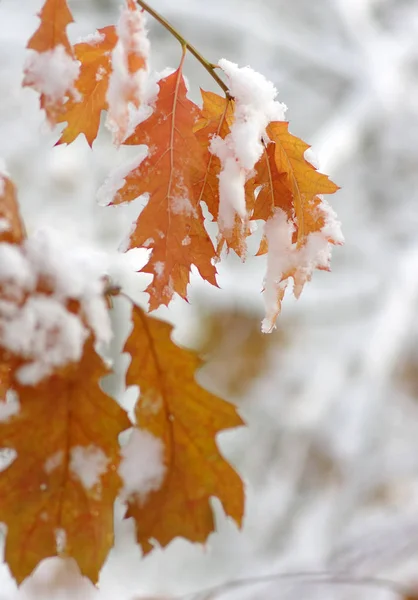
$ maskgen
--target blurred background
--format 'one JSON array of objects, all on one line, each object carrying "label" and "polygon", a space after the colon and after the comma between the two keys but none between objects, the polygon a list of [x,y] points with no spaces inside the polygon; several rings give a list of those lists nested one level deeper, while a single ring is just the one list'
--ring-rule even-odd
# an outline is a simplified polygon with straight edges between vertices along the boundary
[{"label": "blurred background", "polygon": [[[220,435],[219,445],[247,483],[248,497],[244,527],[239,532],[214,500],[217,529],[204,548],[179,540],[141,561],[130,521],[121,522],[122,509],[118,507],[117,542],[102,572],[99,592],[78,576],[72,565],[43,565],[18,593],[6,567],[0,567],[0,600],[28,598],[68,598],[128,600],[145,595],[163,598],[192,592],[233,580],[270,574],[308,571],[342,573],[348,582],[363,577],[380,577],[410,585],[418,578],[418,0],[173,0],[150,0],[151,5],[166,16],[213,63],[222,57],[256,69],[274,82],[286,106],[291,132],[312,144],[322,169],[343,189],[329,199],[341,219],[347,245],[334,251],[332,274],[317,272],[297,303],[288,296],[276,331],[268,337],[259,333],[263,309],[261,292],[265,263],[262,257],[242,263],[231,255],[220,268],[219,290],[193,277],[190,305],[178,300],[159,314],[177,325],[176,339],[199,348],[210,359],[198,379],[212,391],[236,403],[249,428]],[[0,152],[17,187],[28,230],[47,225],[58,227],[80,239],[115,251],[134,217],[138,207],[99,208],[94,196],[110,170],[131,156],[133,148],[113,149],[108,132],[102,131],[92,153],[83,137],[69,147],[53,147],[59,133],[47,131],[35,92],[20,88],[26,43],[36,27],[42,0],[0,0]],[[317,598],[396,598],[390,587],[326,583],[295,576],[202,596],[224,600],[223,594],[248,599]],[[118,19],[119,0],[70,0],[77,24],[68,29],[72,41]],[[161,27],[149,21],[155,70],[178,65],[180,48]],[[136,396],[121,393],[121,377],[128,361],[118,355],[128,328],[127,306],[117,306],[115,321],[121,326],[112,350],[118,373],[108,385],[128,408]],[[203,69],[190,58],[186,66],[193,100],[198,101],[198,87],[216,90]],[[143,303],[145,282],[139,277],[131,292]]]}]

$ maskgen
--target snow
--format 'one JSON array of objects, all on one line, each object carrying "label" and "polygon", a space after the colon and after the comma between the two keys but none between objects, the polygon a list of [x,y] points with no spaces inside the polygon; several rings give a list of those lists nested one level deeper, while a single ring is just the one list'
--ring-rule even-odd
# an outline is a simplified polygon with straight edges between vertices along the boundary
[{"label": "snow", "polygon": [[64,553],[66,546],[67,542],[67,538],[66,531],[62,528],[56,528],[55,531],[56,549],[59,554]]},{"label": "snow", "polygon": [[[408,255],[416,245],[418,172],[413,159],[418,133],[418,93],[416,73],[417,10],[415,1],[367,0],[319,0],[315,2],[216,0],[212,2],[159,0],[157,9],[180,28],[210,60],[221,55],[256,68],[274,82],[291,110],[292,130],[313,145],[323,168],[343,189],[330,198],[343,222],[348,244],[334,253],[332,274],[317,272],[298,303],[290,298],[271,339],[270,365],[238,400],[249,427],[241,432],[219,436],[223,453],[235,461],[247,484],[246,518],[240,532],[217,509],[216,532],[203,547],[178,540],[141,558],[131,519],[116,518],[116,545],[101,573],[97,588],[83,577],[72,560],[46,559],[18,590],[6,566],[0,565],[0,600],[132,600],[143,597],[176,597],[227,581],[287,570],[327,570],[335,568],[349,577],[376,576],[407,584],[417,577],[417,434],[418,418],[414,374],[404,375],[405,361],[417,350],[417,262]],[[97,185],[121,158],[105,139],[98,141],[93,152],[82,142],[53,149],[57,137],[40,134],[42,119],[36,94],[20,88],[25,45],[38,23],[34,16],[42,4],[41,0],[0,0],[0,38],[5,59],[0,61],[1,119],[0,153],[6,158],[16,184],[28,231],[59,221],[60,230],[75,231],[106,248],[114,249],[133,219],[122,210],[100,210],[92,201]],[[201,327],[201,300],[207,298],[207,312],[247,309],[258,328],[265,257],[251,258],[243,266],[231,257],[219,266],[220,291],[192,276],[191,303],[176,302],[163,313],[189,332],[191,319]],[[389,600],[389,591],[304,583],[280,579],[268,588],[248,585],[214,594],[216,600],[237,598],[290,600],[304,598]],[[76,35],[115,22],[115,2],[72,2],[84,21],[68,29]],[[180,52],[170,36],[155,26],[158,67],[174,63]],[[196,102],[199,84],[206,89],[210,81],[199,64],[189,57],[186,64]],[[392,110],[385,86],[378,81],[394,78],[399,99]],[[225,365],[229,369],[241,353],[229,326],[230,351]],[[120,375],[126,362],[115,344],[111,353]],[[343,461],[337,449],[349,445],[355,448]],[[130,317],[115,310],[120,329]],[[215,373],[209,384],[224,392]],[[50,167],[53,159],[62,166],[59,174]],[[130,158],[137,148],[122,148]],[[241,340],[242,322],[236,338]]]},{"label": "snow", "polygon": [[127,163],[125,162],[111,172],[97,192],[96,198],[99,205],[102,206],[109,206],[118,196],[118,191],[122,189],[126,182],[126,178],[130,172],[138,168],[141,164],[148,154],[148,148],[145,146],[140,146],[140,149],[135,157]]},{"label": "snow", "polygon": [[222,58],[218,63],[226,75],[229,90],[235,101],[234,119],[230,133],[223,139],[219,136],[213,136],[210,146],[210,152],[219,158],[221,162],[221,172],[219,176],[219,190],[220,196],[219,221],[222,231],[230,231],[233,227],[236,213],[241,219],[245,219],[246,213],[245,193],[244,186],[247,179],[251,174],[263,151],[263,139],[266,139],[266,127],[272,121],[284,120],[286,108],[284,104],[280,103],[276,100],[277,90],[271,82],[248,66],[240,68],[237,64]]},{"label": "snow", "polygon": [[138,497],[141,502],[144,502],[148,494],[159,489],[163,481],[166,470],[164,462],[164,448],[161,440],[146,430],[138,428],[134,428],[127,443],[121,450],[122,459],[118,469],[119,474],[122,478],[123,484],[122,497],[126,499],[132,496]]},{"label": "snow", "polygon": [[20,413],[20,404],[17,395],[11,390],[6,391],[6,399],[0,399],[0,423],[8,422],[10,418]]},{"label": "snow", "polygon": [[64,454],[63,450],[59,450],[48,458],[45,462],[44,465],[44,469],[47,474],[49,474],[63,464]]},{"label": "snow", "polygon": [[[120,145],[128,134],[130,127],[130,114],[129,105],[139,108],[146,100],[146,88],[148,76],[148,67],[150,44],[147,34],[145,13],[137,7],[133,10],[127,6],[122,10],[117,27],[118,41],[112,53],[112,68],[106,98],[109,106],[105,125],[112,131],[114,143]],[[132,69],[135,60],[142,66]]]},{"label": "snow", "polygon": [[[112,333],[107,306],[103,296],[106,272],[109,260],[104,253],[91,250],[53,230],[44,229],[36,232],[22,243],[21,247],[4,243],[0,243],[0,280],[5,298],[0,304],[0,343],[7,349],[25,359],[26,363],[17,370],[17,378],[24,385],[35,385],[43,378],[51,374],[55,368],[80,360],[89,331],[82,320],[91,328],[99,345],[106,345],[111,341]],[[68,299],[80,301],[80,315],[74,314],[67,309]]]},{"label": "snow", "polygon": [[88,447],[78,446],[72,447],[70,453],[70,470],[75,477],[80,480],[85,489],[89,490],[100,483],[101,476],[107,472],[108,465],[110,461],[102,449],[92,444]]},{"label": "snow", "polygon": [[160,261],[156,261],[154,264],[154,268],[157,278],[159,278],[163,275],[164,271],[165,265],[164,263]]},{"label": "snow", "polygon": [[97,29],[94,33],[81,37],[76,40],[76,44],[83,43],[85,43],[94,46],[94,45],[98,45],[102,42],[103,42],[105,38],[105,33],[100,33]]},{"label": "snow", "polygon": [[266,333],[271,332],[275,326],[275,322],[279,312],[284,292],[288,284],[287,276],[291,272],[294,279],[294,294],[297,299],[300,295],[304,285],[311,278],[313,271],[317,268],[329,269],[331,257],[331,245],[328,240],[328,234],[335,233],[342,242],[342,239],[337,220],[332,222],[333,212],[329,209],[329,220],[326,224],[326,229],[309,234],[304,245],[298,248],[296,243],[292,243],[292,235],[295,228],[293,223],[289,221],[286,214],[282,209],[276,208],[274,216],[266,222],[264,229],[268,244],[267,270],[264,283],[264,297],[266,316],[262,323],[262,331]]},{"label": "snow", "polygon": [[197,213],[196,209],[192,204],[189,198],[185,195],[178,195],[170,197],[170,208],[171,212],[177,215],[180,214],[187,216],[192,216],[195,218],[197,217]]},{"label": "snow", "polygon": [[[0,233],[3,233],[9,231],[11,227],[10,223],[7,219],[3,218],[0,218]],[[2,182],[5,180],[0,179],[0,196],[2,192],[1,188],[2,184]]]},{"label": "snow", "polygon": [[70,56],[61,44],[50,50],[39,53],[35,51],[31,50],[26,60],[24,67],[24,84],[32,87],[41,94],[45,94],[47,104],[53,104],[64,101],[69,94],[76,100],[81,100],[79,94],[75,88],[74,83],[78,77],[80,69],[79,62],[74,59]]}]

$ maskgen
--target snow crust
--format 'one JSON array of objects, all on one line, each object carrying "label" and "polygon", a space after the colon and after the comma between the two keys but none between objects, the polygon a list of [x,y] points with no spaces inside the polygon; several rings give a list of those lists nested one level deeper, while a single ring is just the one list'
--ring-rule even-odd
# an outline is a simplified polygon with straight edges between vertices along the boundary
[{"label": "snow crust", "polygon": [[166,471],[164,463],[164,448],[160,439],[144,429],[134,428],[127,443],[121,450],[122,459],[118,471],[122,479],[123,483],[122,497],[126,499],[130,496],[136,495],[143,502],[151,491],[155,491],[160,488]]},{"label": "snow crust", "polygon": [[70,457],[70,470],[81,482],[85,489],[89,490],[99,483],[102,475],[107,472],[107,467],[110,461],[102,449],[94,445],[87,446],[89,447],[77,446],[71,448]]},{"label": "snow crust", "polygon": [[44,465],[44,469],[47,474],[49,474],[62,465],[64,457],[64,452],[63,450],[59,450],[48,458],[45,462]]},{"label": "snow crust", "polygon": [[24,80],[24,84],[32,87],[41,94],[45,95],[48,103],[53,104],[64,100],[69,93],[76,99],[81,100],[80,96],[74,86],[74,83],[78,77],[80,69],[80,63],[69,55],[63,45],[57,45],[54,49],[39,53],[35,51],[31,51],[26,60],[24,67],[25,76]]},{"label": "snow crust", "polygon": [[229,89],[235,101],[234,122],[231,127],[231,133],[223,139],[219,136],[213,136],[209,151],[220,159],[222,168],[219,177],[220,205],[219,210],[219,222],[222,229],[228,231],[233,228],[235,215],[237,214],[244,220],[246,216],[245,191],[244,186],[247,179],[252,173],[255,165],[261,157],[263,150],[263,139],[266,139],[266,128],[269,122],[284,120],[286,106],[276,100],[277,92],[275,86],[262,75],[248,66],[240,68],[237,64],[221,58],[218,63],[226,75]]},{"label": "snow crust", "polygon": [[18,414],[20,410],[20,404],[17,395],[13,391],[9,390],[6,394],[6,396],[4,399],[0,399],[0,424],[8,421],[14,416]]},{"label": "snow crust", "polygon": [[[150,44],[147,33],[145,12],[138,8],[134,10],[127,7],[122,9],[117,28],[118,41],[112,53],[112,72],[110,76],[106,99],[109,107],[107,115],[106,126],[113,132],[114,142],[119,145],[125,139],[129,129],[130,117],[129,104],[138,107],[146,101],[146,85],[148,77],[148,65],[150,49]],[[133,71],[131,67],[133,56],[143,62],[143,67]]]},{"label": "snow crust", "polygon": [[344,239],[341,232],[340,224],[337,220],[334,212],[324,200],[320,206],[325,214],[325,224],[321,231],[310,233],[304,245],[298,248],[296,243],[292,243],[292,237],[295,227],[282,209],[276,208],[274,216],[266,222],[264,230],[268,243],[267,268],[264,285],[265,318],[262,323],[262,331],[266,333],[271,332],[275,325],[275,321],[279,311],[284,292],[288,284],[288,274],[292,273],[294,280],[294,294],[297,299],[302,291],[304,284],[311,279],[314,270],[318,268],[329,269],[331,258],[331,251],[332,245],[328,239],[334,239],[336,243],[343,243]]},{"label": "snow crust", "polygon": [[[43,378],[52,373],[55,368],[80,359],[85,341],[91,328],[98,344],[109,344],[112,332],[107,308],[103,295],[107,262],[105,255],[80,246],[69,245],[65,238],[56,231],[43,229],[23,242],[22,247],[0,242],[0,282],[3,298],[0,304],[0,342],[2,346],[24,358],[27,363],[18,369],[16,376],[23,385],[35,385]],[[67,304],[70,299],[80,302],[80,315],[74,314],[67,309]]]}]

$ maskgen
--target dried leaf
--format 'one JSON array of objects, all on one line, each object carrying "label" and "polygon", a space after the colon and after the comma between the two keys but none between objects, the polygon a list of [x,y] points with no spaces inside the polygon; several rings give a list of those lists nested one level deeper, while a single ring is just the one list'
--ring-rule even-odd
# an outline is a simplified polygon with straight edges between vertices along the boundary
[{"label": "dried leaf", "polygon": [[[329,270],[329,244],[341,244],[341,237],[330,209],[319,195],[335,192],[338,188],[327,176],[319,172],[305,159],[305,153],[309,146],[303,141],[289,133],[287,122],[271,122],[267,129],[270,140],[256,166],[255,184],[259,189],[252,218],[265,220],[265,234],[261,242],[258,255],[268,252],[268,264],[265,288],[266,306],[266,317],[262,326],[263,332],[270,332],[281,309],[281,305],[289,278],[294,278],[294,296],[299,297],[306,282],[310,280],[314,269]],[[269,243],[274,238],[274,247]]]},{"label": "dried leaf", "polygon": [[106,95],[111,71],[111,53],[118,41],[115,26],[109,26],[98,30],[96,35],[89,41],[79,43],[75,45],[74,49],[77,60],[81,62],[80,73],[75,86],[82,99],[72,97],[65,105],[64,109],[57,122],[68,122],[57,144],[73,142],[80,134],[84,134],[90,147],[97,136],[100,122],[101,111],[107,109]]},{"label": "dried leaf", "polygon": [[23,85],[31,87],[40,93],[40,107],[45,110],[47,118],[51,125],[56,124],[68,97],[74,95],[73,84],[78,72],[78,65],[74,59],[73,50],[66,32],[67,26],[74,21],[66,0],[47,0],[38,16],[41,21],[39,26],[27,44],[27,48],[32,51],[25,64]]},{"label": "dried leaf", "polygon": [[113,504],[121,483],[116,471],[119,458],[118,434],[131,425],[122,409],[100,389],[99,381],[107,372],[100,357],[95,353],[91,339],[85,346],[83,356],[79,364],[72,364],[34,387],[15,385],[20,403],[20,412],[7,421],[0,422],[0,436],[2,446],[14,449],[18,457],[0,476],[0,513],[8,528],[5,558],[15,578],[20,582],[29,575],[42,559],[56,555],[74,557],[82,572],[94,582],[98,580],[98,573],[113,543]]},{"label": "dried leaf", "polygon": [[67,26],[74,21],[66,0],[46,0],[44,6],[38,15],[41,21],[40,25],[27,44],[27,48],[40,52],[45,52],[53,49],[59,45],[63,46],[69,55],[72,55],[72,48],[66,33]]},{"label": "dried leaf", "polygon": [[[210,152],[211,139],[216,135],[225,138],[230,132],[230,128],[234,119],[234,103],[232,99],[220,96],[214,93],[201,90],[203,105],[201,116],[195,127],[196,136],[204,152],[204,158],[206,166],[203,176],[196,184],[196,194],[200,201],[204,201],[213,217],[217,222],[219,215],[219,175],[221,171],[221,163],[218,157]],[[235,225],[230,231],[224,231],[220,225],[217,247],[217,253],[219,257],[225,244],[228,250],[234,250],[238,256],[244,259],[246,254],[246,239],[251,232],[248,222],[242,220],[236,215]],[[247,211],[251,214],[254,204],[254,180],[248,181],[245,187]]]},{"label": "dried leaf", "polygon": [[[318,210],[321,201],[318,195],[335,193],[339,188],[324,174],[317,171],[314,166],[305,159],[304,153],[310,146],[300,139],[288,132],[288,122],[272,122],[266,130],[272,143],[267,146],[267,158],[265,153],[257,167],[258,175],[257,183],[264,186],[266,192],[257,198],[257,202],[267,202],[266,194],[269,194],[269,206],[264,207],[263,216],[254,217],[266,220],[273,214],[275,207],[283,209],[296,224],[296,241],[299,246],[303,244],[310,233],[321,230],[324,225],[324,218]],[[269,174],[266,163],[268,156]]]},{"label": "dried leaf", "polygon": [[147,290],[150,296],[150,310],[169,303],[175,292],[185,299],[189,281],[191,266],[195,265],[204,279],[216,286],[216,270],[212,263],[214,256],[213,245],[204,227],[204,220],[199,200],[195,194],[195,183],[200,179],[205,168],[202,150],[193,132],[194,125],[200,114],[198,107],[188,99],[181,64],[178,70],[159,82],[160,89],[154,113],[146,120],[138,125],[134,133],[125,143],[130,144],[146,144],[149,149],[147,157],[134,169],[126,175],[123,187],[118,190],[112,203],[117,204],[130,201],[144,194],[149,193],[149,199],[138,219],[130,238],[129,248],[144,247],[152,250],[150,260],[142,271],[155,275]]},{"label": "dried leaf", "polygon": [[139,499],[131,498],[127,515],[136,519],[138,541],[146,553],[153,549],[149,540],[154,539],[164,546],[177,536],[183,536],[192,541],[203,542],[214,528],[213,516],[209,501],[211,496],[219,497],[226,513],[240,525],[243,514],[243,484],[238,475],[219,453],[215,438],[220,431],[239,426],[243,424],[234,407],[198,386],[195,380],[195,373],[200,364],[195,354],[188,350],[179,348],[171,340],[171,326],[164,322],[149,317],[138,307],[133,308],[133,330],[123,350],[131,355],[132,359],[127,375],[127,385],[140,385],[141,395],[136,407],[136,417],[139,426],[149,431],[163,441],[165,449],[166,476],[160,489],[149,494],[143,504]]}]

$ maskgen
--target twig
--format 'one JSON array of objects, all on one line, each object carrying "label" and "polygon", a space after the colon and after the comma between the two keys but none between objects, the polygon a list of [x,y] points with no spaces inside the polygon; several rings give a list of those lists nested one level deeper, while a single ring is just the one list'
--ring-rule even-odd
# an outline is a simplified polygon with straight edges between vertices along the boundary
[{"label": "twig", "polygon": [[141,7],[148,13],[179,41],[183,48],[186,48],[202,65],[221,88],[224,92],[227,98],[231,97],[227,86],[217,74],[215,71],[216,66],[203,57],[201,53],[180,34],[166,19],[152,8],[145,2],[142,0],[136,0],[137,4]]}]

